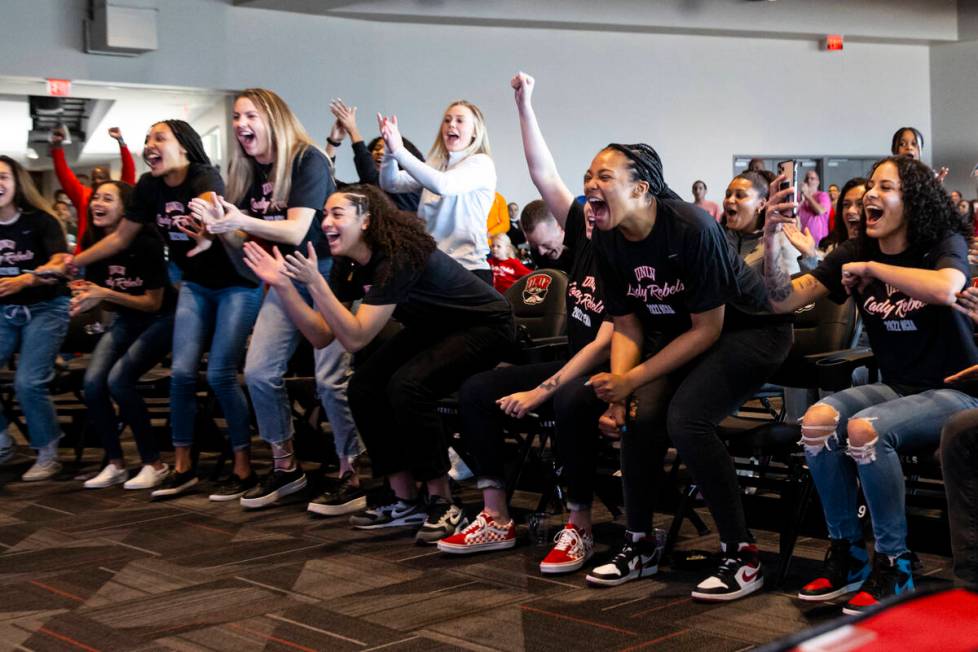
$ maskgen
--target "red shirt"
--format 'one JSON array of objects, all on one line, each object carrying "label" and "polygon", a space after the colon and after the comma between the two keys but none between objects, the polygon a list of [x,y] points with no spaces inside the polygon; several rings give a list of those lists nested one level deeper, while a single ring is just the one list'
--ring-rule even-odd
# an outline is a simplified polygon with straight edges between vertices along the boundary
[{"label": "red shirt", "polygon": [[496,290],[504,294],[517,280],[530,273],[530,270],[521,263],[518,259],[514,258],[503,260],[502,261],[491,255],[488,259],[493,275],[493,285]]}]

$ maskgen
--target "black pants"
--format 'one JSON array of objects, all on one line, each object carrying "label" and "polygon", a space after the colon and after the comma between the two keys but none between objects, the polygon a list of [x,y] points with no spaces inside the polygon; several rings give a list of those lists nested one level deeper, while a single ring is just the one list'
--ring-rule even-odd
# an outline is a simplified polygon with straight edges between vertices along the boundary
[{"label": "black pants", "polygon": [[[639,412],[646,410],[655,417],[646,423],[655,423],[660,412],[650,406],[642,407],[645,401],[658,401],[665,409],[665,431],[674,444],[696,482],[711,511],[723,542],[733,544],[750,540],[734,465],[724,445],[716,435],[716,427],[766,382],[787,356],[792,340],[791,326],[787,324],[772,324],[764,327],[725,332],[713,346],[697,359],[667,380],[655,381],[645,397],[637,393]],[[662,468],[660,450],[664,433],[641,422],[630,428],[622,446],[624,492],[630,530],[647,531],[652,527],[651,496]],[[635,459],[635,455],[655,455],[659,457]],[[638,498],[639,505],[628,505]]]},{"label": "black pants", "polygon": [[941,454],[943,473],[947,495],[955,576],[961,580],[973,586],[978,586],[978,410],[967,410],[956,414],[944,425],[941,437]]},{"label": "black pants", "polygon": [[445,475],[450,468],[443,422],[437,411],[437,400],[456,390],[466,378],[497,364],[513,345],[514,333],[512,322],[501,324],[475,326],[446,333],[408,327],[397,333],[356,365],[348,387],[348,399],[354,420],[368,450],[374,475],[378,477],[409,470],[417,481],[428,481]]},{"label": "black pants", "polygon": [[490,286],[493,286],[493,275],[491,269],[480,269],[478,270],[470,270],[475,276]]}]

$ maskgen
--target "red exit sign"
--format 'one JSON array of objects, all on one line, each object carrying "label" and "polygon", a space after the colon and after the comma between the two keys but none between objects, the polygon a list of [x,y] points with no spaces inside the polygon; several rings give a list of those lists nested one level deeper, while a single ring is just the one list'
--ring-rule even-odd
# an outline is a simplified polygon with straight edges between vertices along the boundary
[{"label": "red exit sign", "polygon": [[71,93],[71,81],[62,79],[47,79],[47,91],[50,96],[61,97],[69,96]]},{"label": "red exit sign", "polygon": [[844,47],[843,36],[838,34],[831,34],[826,36],[824,43],[824,49],[830,51],[842,51]]}]

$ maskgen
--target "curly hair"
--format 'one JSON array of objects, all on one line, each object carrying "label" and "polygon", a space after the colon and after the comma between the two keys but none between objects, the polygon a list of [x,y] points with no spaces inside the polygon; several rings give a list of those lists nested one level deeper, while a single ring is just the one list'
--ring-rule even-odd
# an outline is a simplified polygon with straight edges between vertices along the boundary
[{"label": "curly hair", "polygon": [[[959,233],[970,241],[972,232],[956,213],[949,195],[930,167],[918,160],[903,156],[890,156],[876,162],[871,169],[870,176],[883,164],[890,163],[896,166],[902,187],[902,196],[904,208],[904,219],[908,224],[907,239],[912,247],[926,249],[954,233]],[[860,248],[865,252],[867,246],[878,248],[878,243],[865,234],[866,218],[864,210],[860,223]]]},{"label": "curly hair", "polygon": [[340,192],[355,206],[358,217],[367,214],[371,216],[364,234],[364,239],[372,252],[381,252],[391,263],[378,269],[377,284],[387,283],[395,269],[419,269],[424,268],[429,257],[436,248],[435,240],[427,233],[423,222],[417,215],[399,210],[384,192],[375,186],[366,184],[349,185]]}]

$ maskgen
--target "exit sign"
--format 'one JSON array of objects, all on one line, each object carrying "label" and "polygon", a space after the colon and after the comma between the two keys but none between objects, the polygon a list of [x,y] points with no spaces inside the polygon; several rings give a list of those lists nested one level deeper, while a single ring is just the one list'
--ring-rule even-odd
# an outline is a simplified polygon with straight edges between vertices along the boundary
[{"label": "exit sign", "polygon": [[62,79],[47,79],[47,91],[50,96],[61,97],[69,96],[71,93],[71,81]]},{"label": "exit sign", "polygon": [[824,49],[830,51],[842,51],[844,47],[843,36],[838,34],[831,34],[826,36],[824,42]]}]

